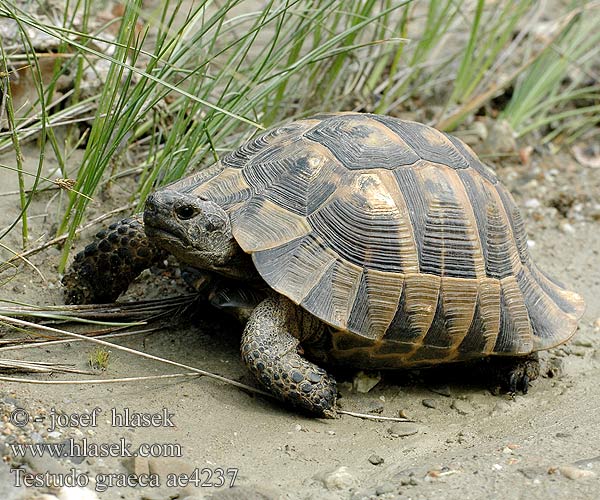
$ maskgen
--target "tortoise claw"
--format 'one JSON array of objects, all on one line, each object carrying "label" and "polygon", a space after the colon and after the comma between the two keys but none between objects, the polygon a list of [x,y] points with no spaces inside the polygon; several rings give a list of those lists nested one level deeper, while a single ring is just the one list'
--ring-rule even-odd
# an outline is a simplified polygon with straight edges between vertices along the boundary
[{"label": "tortoise claw", "polygon": [[521,357],[490,357],[482,360],[481,367],[484,376],[489,380],[493,393],[504,392],[514,396],[518,393],[527,394],[530,382],[536,379],[539,374],[539,363],[537,353],[532,355]]}]

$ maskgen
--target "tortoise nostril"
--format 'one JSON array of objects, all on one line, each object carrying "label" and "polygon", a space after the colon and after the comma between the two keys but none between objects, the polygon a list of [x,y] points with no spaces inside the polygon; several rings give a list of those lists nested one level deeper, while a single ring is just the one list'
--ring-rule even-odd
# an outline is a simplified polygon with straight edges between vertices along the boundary
[{"label": "tortoise nostril", "polygon": [[206,225],[206,227],[207,231],[212,232],[220,228],[220,226],[219,224],[215,224],[214,222],[209,220]]},{"label": "tortoise nostril", "polygon": [[144,209],[145,213],[152,215],[156,214],[158,211],[156,202],[155,197],[155,195],[151,195],[147,198]]},{"label": "tortoise nostril", "polygon": [[204,228],[209,232],[213,232],[219,230],[223,230],[226,226],[226,222],[222,219],[211,214],[208,214]]}]

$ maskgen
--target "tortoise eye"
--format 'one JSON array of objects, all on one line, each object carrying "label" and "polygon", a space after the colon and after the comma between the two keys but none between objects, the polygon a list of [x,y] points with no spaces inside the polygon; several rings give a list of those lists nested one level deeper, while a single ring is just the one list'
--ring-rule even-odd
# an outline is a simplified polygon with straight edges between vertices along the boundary
[{"label": "tortoise eye", "polygon": [[195,215],[195,211],[191,206],[187,205],[182,205],[176,209],[176,214],[178,218],[182,220],[186,220],[190,219]]}]

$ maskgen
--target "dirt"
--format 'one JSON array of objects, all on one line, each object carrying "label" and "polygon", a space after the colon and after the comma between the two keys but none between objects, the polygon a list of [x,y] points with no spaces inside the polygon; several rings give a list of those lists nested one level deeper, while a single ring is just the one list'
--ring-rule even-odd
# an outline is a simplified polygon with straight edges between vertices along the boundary
[{"label": "dirt", "polygon": [[[346,415],[334,420],[313,419],[298,415],[274,402],[208,378],[169,379],[106,384],[54,385],[2,382],[0,397],[4,417],[1,437],[6,465],[0,468],[0,497],[5,498],[33,498],[47,490],[63,498],[85,498],[84,492],[72,493],[41,487],[13,489],[18,477],[8,469],[22,463],[25,471],[78,476],[90,494],[106,498],[257,498],[316,499],[361,498],[441,498],[595,498],[600,487],[600,355],[597,344],[600,331],[600,219],[599,215],[600,170],[579,165],[567,151],[555,156],[534,154],[526,167],[515,158],[491,163],[523,209],[529,232],[531,254],[543,269],[584,295],[588,308],[572,341],[542,355],[543,376],[532,384],[528,395],[493,395],[482,382],[448,368],[432,372],[388,373],[366,394],[353,394],[350,378],[340,383],[342,409],[389,417],[408,416],[412,423],[366,420]],[[198,310],[193,321],[175,318],[158,332],[127,337],[118,344],[216,373],[253,386],[253,381],[242,364],[238,350],[240,327],[233,321],[207,310]],[[65,442],[70,437],[92,443],[132,443],[132,450],[143,444],[181,444],[181,457],[128,460],[120,449],[113,458],[19,458],[7,443]],[[63,300],[57,268],[59,249],[51,248],[30,258],[35,270],[28,264],[4,273],[0,298],[36,304],[61,304]],[[61,363],[89,371],[88,358],[97,346],[87,342],[71,342],[55,346],[5,352],[1,357]],[[93,379],[180,373],[186,370],[111,349],[106,371],[94,374]],[[45,194],[36,197],[30,211],[32,242],[53,233],[58,197]],[[145,273],[132,295],[162,296],[177,292],[168,273],[162,270],[158,277]],[[114,185],[104,198],[95,202],[91,217],[126,201],[126,187]],[[0,196],[0,226],[6,226],[19,215],[18,199],[13,194]],[[125,418],[124,412],[156,414],[153,427],[135,427],[136,421],[112,421],[111,410]],[[125,474],[156,473],[162,487],[123,485]],[[198,480],[211,475],[212,487],[182,486],[182,477],[196,470]],[[32,380],[86,379],[78,374],[17,375]],[[29,418],[46,417],[23,427],[9,425],[19,407]],[[71,415],[72,420],[59,427],[48,432],[55,414]],[[19,230],[2,239],[3,245],[19,248]],[[34,169],[38,152],[33,144],[24,151],[28,163]],[[16,179],[4,173],[3,192],[16,190]],[[169,473],[179,479],[179,487],[165,488]],[[177,451],[165,446],[153,449],[156,455]],[[234,468],[237,472],[232,490],[227,488]],[[227,485],[218,488],[221,467]],[[75,245],[81,248],[91,229]],[[5,330],[5,339],[19,334]]]}]

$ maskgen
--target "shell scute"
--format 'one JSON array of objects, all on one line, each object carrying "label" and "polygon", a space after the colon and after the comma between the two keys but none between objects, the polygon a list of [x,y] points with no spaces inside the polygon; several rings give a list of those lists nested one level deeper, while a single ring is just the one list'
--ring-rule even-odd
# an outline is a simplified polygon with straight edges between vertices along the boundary
[{"label": "shell scute", "polygon": [[405,141],[421,159],[430,162],[445,165],[452,168],[459,169],[469,168],[470,163],[461,152],[445,134],[423,124],[407,121],[399,120],[388,117],[377,116],[373,118],[379,121],[394,132]]},{"label": "shell scute", "polygon": [[331,195],[341,181],[343,174],[343,166],[338,163],[329,151],[299,138],[284,146],[278,146],[255,158],[249,162],[243,172],[246,181],[253,189],[255,193],[261,194],[281,207],[298,215],[307,216],[320,207]]},{"label": "shell scute", "polygon": [[353,264],[370,269],[391,272],[401,272],[411,265],[409,256],[413,246],[409,217],[397,204],[393,196],[382,183],[378,176],[371,174],[355,175],[352,183],[337,191],[335,197],[307,218],[314,232],[322,239],[343,259]]},{"label": "shell scute", "polygon": [[269,149],[277,145],[295,138],[301,133],[314,125],[314,121],[308,120],[301,120],[268,130],[247,142],[237,149],[226,155],[222,158],[221,162],[225,167],[234,168],[244,168],[250,160],[264,151]]},{"label": "shell scute", "polygon": [[393,169],[403,166],[412,164],[419,160],[419,156],[415,152],[399,135],[395,134],[382,124],[366,115],[355,114],[330,117],[304,134],[304,136],[328,148],[339,161],[347,168],[352,170],[356,169],[379,168]]}]

